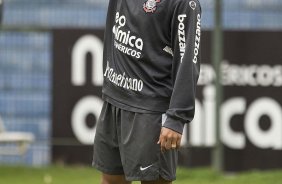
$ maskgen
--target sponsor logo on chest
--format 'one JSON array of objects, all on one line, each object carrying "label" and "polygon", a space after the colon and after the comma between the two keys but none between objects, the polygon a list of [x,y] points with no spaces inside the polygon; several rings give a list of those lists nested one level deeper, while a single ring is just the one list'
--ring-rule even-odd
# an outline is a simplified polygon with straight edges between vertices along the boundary
[{"label": "sponsor logo on chest", "polygon": [[138,37],[138,36],[133,34],[130,30],[126,28],[127,19],[124,15],[120,15],[118,11],[116,14],[115,24],[113,27],[112,31],[114,35],[114,44],[115,48],[119,50],[121,52],[130,56],[137,58],[137,59],[141,57],[142,52],[144,43],[143,42],[142,38]]}]

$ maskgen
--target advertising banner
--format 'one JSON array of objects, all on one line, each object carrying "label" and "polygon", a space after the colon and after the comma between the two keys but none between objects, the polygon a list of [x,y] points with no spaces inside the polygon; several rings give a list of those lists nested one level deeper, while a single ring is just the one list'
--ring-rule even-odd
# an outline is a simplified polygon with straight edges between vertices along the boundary
[{"label": "advertising banner", "polygon": [[[220,137],[225,147],[224,151],[225,155],[225,169],[229,171],[235,171],[256,168],[265,169],[282,167],[282,102],[281,92],[282,80],[282,58],[280,41],[282,38],[282,32],[234,32],[224,32],[224,60],[222,63],[222,83],[224,87],[223,103],[221,106],[221,128]],[[215,124],[214,120],[215,108],[215,93],[214,80],[217,75],[211,65],[211,32],[203,32],[202,43],[202,58],[201,73],[197,95],[196,117],[189,127],[187,144],[192,147],[188,153],[183,154],[189,162],[190,165],[205,165],[210,163],[210,149],[215,143]]]},{"label": "advertising banner", "polygon": [[[234,31],[226,31],[224,35],[224,60],[222,64],[222,83],[224,87],[224,95],[221,107],[221,129],[220,136],[224,146],[225,160],[225,171],[238,171],[256,168],[260,169],[277,168],[282,168],[282,99],[281,95],[282,77],[282,59],[281,48],[282,32]],[[103,39],[103,30],[54,30],[53,35],[53,138],[53,161],[61,160],[70,163],[81,162],[90,164],[92,159],[92,147],[95,130],[95,124],[102,106],[101,93],[101,88],[103,81],[102,61]],[[215,123],[214,119],[215,109],[215,93],[214,80],[217,76],[211,64],[211,32],[202,32],[202,58],[201,73],[197,95],[195,120],[185,128],[180,153],[180,163],[186,166],[205,166],[210,164],[212,147],[215,143]]]},{"label": "advertising banner", "polygon": [[95,125],[102,107],[101,91],[101,87],[103,83],[102,62],[103,42],[103,30],[53,30],[53,104],[52,113],[53,122],[52,131],[53,142],[52,153],[52,159],[56,162],[62,161],[70,163],[81,163],[91,164],[92,158],[92,146],[94,139]]}]

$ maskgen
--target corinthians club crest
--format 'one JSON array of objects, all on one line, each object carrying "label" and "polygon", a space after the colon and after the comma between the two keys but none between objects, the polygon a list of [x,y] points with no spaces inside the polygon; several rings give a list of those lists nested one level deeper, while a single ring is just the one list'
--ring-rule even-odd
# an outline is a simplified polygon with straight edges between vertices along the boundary
[{"label": "corinthians club crest", "polygon": [[162,0],[148,0],[143,4],[143,8],[146,13],[153,13],[155,12],[157,7],[157,3],[158,3]]}]

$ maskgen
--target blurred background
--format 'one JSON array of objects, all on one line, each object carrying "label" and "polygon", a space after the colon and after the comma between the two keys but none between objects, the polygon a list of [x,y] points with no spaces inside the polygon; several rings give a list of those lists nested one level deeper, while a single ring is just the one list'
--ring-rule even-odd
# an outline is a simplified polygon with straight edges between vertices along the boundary
[{"label": "blurred background", "polygon": [[[5,0],[3,7],[2,25],[0,35],[0,111],[1,123],[4,128],[0,129],[0,165],[17,165],[21,164],[38,167],[45,166],[55,163],[75,163],[91,165],[92,153],[92,144],[95,131],[95,124],[101,108],[101,87],[103,80],[99,79],[103,41],[103,32],[105,25],[108,0]],[[222,81],[224,91],[221,109],[221,123],[220,139],[224,146],[224,171],[239,171],[253,169],[264,169],[282,168],[282,99],[281,95],[282,77],[282,44],[282,0],[224,0],[222,6],[223,44]],[[212,32],[214,28],[214,10],[215,0],[200,0],[202,7],[202,54],[203,62],[197,97],[197,107],[195,119],[191,126],[186,127],[180,156],[180,165],[190,167],[207,166],[211,165],[212,149],[215,143],[215,124],[214,120],[215,98],[214,80],[217,76],[211,64],[212,58]],[[80,62],[85,67],[79,68],[71,67]],[[18,134],[8,135],[9,132]]]}]

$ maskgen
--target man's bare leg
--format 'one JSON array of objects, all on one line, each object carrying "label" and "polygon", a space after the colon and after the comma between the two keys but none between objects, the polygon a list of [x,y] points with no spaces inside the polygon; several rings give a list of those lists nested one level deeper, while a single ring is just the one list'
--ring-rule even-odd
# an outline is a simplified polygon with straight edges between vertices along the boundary
[{"label": "man's bare leg", "polygon": [[141,184],[172,184],[172,182],[170,181],[165,180],[161,178],[162,179],[160,179],[157,181],[141,181]]},{"label": "man's bare leg", "polygon": [[125,180],[125,176],[123,175],[112,175],[104,174],[103,172],[102,176],[102,180],[101,184],[131,184],[131,182]]}]

